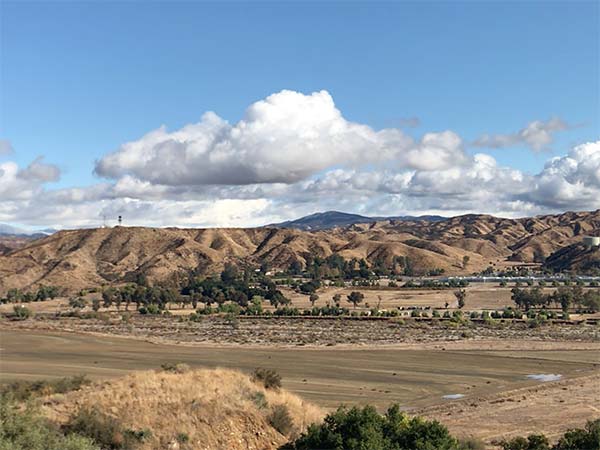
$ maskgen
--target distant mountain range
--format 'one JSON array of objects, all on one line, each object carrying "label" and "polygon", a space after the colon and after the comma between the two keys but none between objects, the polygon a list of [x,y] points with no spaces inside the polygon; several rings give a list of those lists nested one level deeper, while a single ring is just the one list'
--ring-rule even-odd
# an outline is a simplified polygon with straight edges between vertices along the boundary
[{"label": "distant mountain range", "polygon": [[[293,220],[267,225],[267,227],[288,228],[303,230],[323,230],[338,227],[345,227],[356,224],[361,224],[388,221],[417,221],[438,222],[447,218],[435,215],[411,216],[366,216],[336,211],[327,211],[325,212],[319,212]],[[29,237],[33,239],[44,237],[55,233],[57,230],[51,228],[38,230],[28,230],[10,225],[0,223],[0,236],[5,237],[9,236],[14,237]]]},{"label": "distant mountain range", "polygon": [[0,236],[30,237],[37,238],[47,236],[52,234],[58,231],[54,229],[32,230],[28,230],[21,228],[16,227],[6,224],[0,224]]},{"label": "distant mountain range", "polygon": [[[397,219],[374,221],[370,218],[340,213],[326,213],[304,220],[311,226],[331,226],[342,217],[354,224],[323,230],[303,230],[279,227],[196,229],[127,227],[63,230],[36,241],[22,237],[23,245],[2,250],[2,240],[0,236],[0,295],[11,288],[33,289],[40,284],[62,286],[70,292],[105,284],[131,282],[141,273],[151,282],[171,281],[175,274],[195,273],[208,275],[221,272],[224,262],[255,266],[265,264],[272,269],[285,269],[299,263],[304,266],[317,256],[324,259],[335,253],[347,260],[364,259],[370,265],[382,264],[399,273],[406,273],[406,263],[414,275],[422,275],[443,270],[446,275],[473,274],[491,266],[500,270],[514,264],[525,263],[545,264],[548,268],[575,269],[580,273],[600,270],[598,249],[588,250],[581,245],[583,236],[600,236],[600,211],[576,212],[516,219],[471,214],[439,220],[421,218],[402,220]],[[355,223],[364,219],[369,223]]]},{"label": "distant mountain range", "polygon": [[344,227],[355,224],[360,224],[387,221],[420,221],[435,222],[445,220],[445,217],[433,215],[415,216],[394,216],[384,217],[380,216],[372,217],[336,211],[327,211],[325,212],[320,212],[289,221],[268,225],[269,227],[284,228],[290,228],[308,231],[309,230],[320,230],[329,229],[337,227]]}]

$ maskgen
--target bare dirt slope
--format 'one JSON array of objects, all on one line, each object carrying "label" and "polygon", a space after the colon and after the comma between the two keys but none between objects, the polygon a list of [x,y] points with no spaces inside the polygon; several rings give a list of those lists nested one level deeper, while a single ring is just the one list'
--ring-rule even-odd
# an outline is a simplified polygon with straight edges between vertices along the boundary
[{"label": "bare dirt slope", "polygon": [[517,389],[478,398],[458,401],[418,410],[418,413],[442,421],[453,433],[464,436],[473,435],[488,442],[519,435],[523,436],[542,432],[552,439],[556,439],[570,428],[582,428],[588,420],[600,418],[600,372],[591,375],[555,382],[544,383],[536,386]]},{"label": "bare dirt slope", "polygon": [[10,235],[0,235],[0,255],[7,254],[11,252],[28,244],[41,236]]},{"label": "bare dirt slope", "polygon": [[[73,290],[104,284],[131,281],[141,272],[151,281],[162,281],[177,273],[194,269],[201,273],[211,273],[221,269],[225,261],[245,262],[255,264],[266,262],[272,267],[285,268],[295,261],[304,263],[308,257],[318,256],[325,257],[337,252],[345,258],[365,258],[368,262],[383,261],[390,264],[396,256],[407,256],[418,274],[434,268],[444,269],[447,274],[470,273],[507,260],[518,262],[541,262],[556,250],[579,241],[583,235],[600,235],[600,211],[566,214],[520,219],[505,219],[482,215],[467,215],[436,222],[387,221],[356,225],[341,229],[313,232],[272,228],[234,229],[195,229],[123,227],[62,231],[0,257],[0,294],[13,287],[30,288],[42,284],[57,285]],[[463,267],[464,256],[470,257],[467,266]]]},{"label": "bare dirt slope", "polygon": [[[195,370],[182,373],[170,373],[159,371],[136,372],[125,377],[100,383],[63,395],[57,395],[47,398],[44,409],[47,415],[58,422],[65,422],[75,412],[82,408],[96,408],[117,418],[128,428],[150,430],[153,435],[143,444],[142,449],[178,449],[177,436],[185,435],[189,439],[187,448],[219,450],[264,450],[275,449],[305,429],[310,423],[319,421],[323,416],[321,409],[284,390],[266,389],[240,372],[221,369],[210,370]],[[285,437],[270,424],[269,417],[278,405],[286,406],[293,424]]]}]

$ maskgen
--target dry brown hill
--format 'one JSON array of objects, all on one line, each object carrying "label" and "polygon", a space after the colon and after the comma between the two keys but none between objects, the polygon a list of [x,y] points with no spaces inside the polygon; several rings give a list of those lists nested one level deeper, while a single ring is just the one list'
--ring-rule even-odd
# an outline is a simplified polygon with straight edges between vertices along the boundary
[{"label": "dry brown hill", "polygon": [[[44,401],[44,412],[49,418],[58,423],[64,423],[81,409],[88,410],[95,408],[119,420],[125,429],[150,431],[150,438],[145,441],[140,450],[161,449],[179,450],[194,449],[227,450],[274,450],[294,436],[305,430],[308,425],[321,421],[324,415],[321,409],[282,389],[265,389],[261,384],[253,382],[248,376],[231,370],[216,369],[212,370],[192,370],[182,373],[172,373],[160,371],[137,372],[123,378],[102,382],[62,395],[54,395]],[[286,409],[291,420],[285,428],[272,416],[278,407]]]},{"label": "dry brown hill", "polygon": [[545,262],[545,266],[556,271],[576,271],[577,273],[597,275],[600,271],[600,247],[587,248],[584,244],[576,243],[560,249],[550,255]]},{"label": "dry brown hill", "polygon": [[[295,261],[304,263],[309,256],[328,256],[336,252],[345,258],[364,258],[371,263],[381,260],[391,263],[395,256],[407,256],[418,274],[436,268],[444,269],[446,274],[471,273],[504,261],[542,263],[549,255],[566,246],[580,242],[582,235],[600,235],[600,210],[592,212],[569,213],[520,219],[506,219],[485,215],[466,215],[435,222],[413,221],[387,221],[353,225],[346,228],[312,232],[273,228],[229,229],[192,229],[121,227],[62,231],[0,256],[0,294],[13,287],[30,288],[40,284],[55,285],[74,290],[105,284],[132,281],[141,272],[151,281],[162,281],[178,272],[196,270],[200,273],[211,273],[221,270],[226,260],[256,265],[266,262],[272,267],[285,268]],[[463,268],[464,256],[470,257],[467,267]]]},{"label": "dry brown hill", "polygon": [[39,237],[24,236],[8,235],[0,235],[0,255],[9,253],[14,250],[22,247]]}]

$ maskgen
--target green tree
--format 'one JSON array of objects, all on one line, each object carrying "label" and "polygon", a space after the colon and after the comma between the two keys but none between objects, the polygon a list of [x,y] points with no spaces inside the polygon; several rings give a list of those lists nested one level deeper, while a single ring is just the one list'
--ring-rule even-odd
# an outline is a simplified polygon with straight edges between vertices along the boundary
[{"label": "green tree", "polygon": [[18,289],[14,288],[10,289],[9,289],[7,293],[7,297],[6,297],[9,303],[14,303],[22,301],[23,297],[23,293]]},{"label": "green tree", "polygon": [[363,301],[365,295],[358,291],[352,291],[347,297],[349,302],[353,304],[354,308]]},{"label": "green tree", "polygon": [[454,294],[457,300],[459,310],[460,309],[462,309],[465,305],[466,294],[466,290],[464,289],[460,289],[454,292]]},{"label": "green tree", "polygon": [[408,257],[404,257],[403,259],[404,275],[410,277],[414,276],[414,270],[412,262],[410,258]]},{"label": "green tree", "polygon": [[107,288],[102,291],[103,307],[106,308],[110,308],[114,302],[115,297],[116,293],[116,289],[114,288],[110,287],[108,288]]},{"label": "green tree", "polygon": [[74,309],[83,309],[87,305],[87,301],[85,298],[81,297],[71,297],[69,300],[69,307],[73,308]]},{"label": "green tree", "polygon": [[559,440],[552,450],[579,450],[583,449],[588,450],[600,450],[600,418],[593,421],[588,421],[584,429],[569,429]]},{"label": "green tree", "polygon": [[312,306],[313,307],[314,307],[316,302],[319,298],[319,296],[315,293],[314,293],[310,295],[309,299]]},{"label": "green tree", "polygon": [[530,435],[526,438],[522,437],[516,437],[510,440],[506,441],[502,441],[500,444],[503,450],[550,450],[549,442],[547,438],[543,435]]},{"label": "green tree", "polygon": [[567,312],[572,303],[573,299],[573,294],[572,290],[566,287],[559,287],[552,296],[552,300],[557,304],[560,304],[563,311]]},{"label": "green tree", "polygon": [[24,320],[32,316],[32,311],[28,308],[22,305],[14,305],[13,308],[14,317],[20,320]]},{"label": "green tree", "polygon": [[581,303],[585,308],[595,313],[596,312],[600,311],[600,292],[593,290],[588,290],[583,296]]},{"label": "green tree", "polygon": [[239,274],[239,272],[237,268],[234,264],[230,263],[226,263],[224,267],[224,269],[221,273],[221,280],[226,284],[230,284],[234,282],[238,278]]},{"label": "green tree", "polygon": [[417,417],[410,418],[400,410],[399,405],[392,405],[385,415],[380,415],[375,408],[371,406],[347,408],[342,407],[327,416],[322,424],[310,426],[307,431],[294,441],[283,446],[282,450],[311,450],[315,449],[330,450],[459,450],[459,445],[456,439],[451,436],[446,428],[437,421],[430,421]]},{"label": "green tree", "polygon": [[341,295],[339,293],[335,293],[332,298],[336,307],[339,307],[340,305],[341,299]]}]

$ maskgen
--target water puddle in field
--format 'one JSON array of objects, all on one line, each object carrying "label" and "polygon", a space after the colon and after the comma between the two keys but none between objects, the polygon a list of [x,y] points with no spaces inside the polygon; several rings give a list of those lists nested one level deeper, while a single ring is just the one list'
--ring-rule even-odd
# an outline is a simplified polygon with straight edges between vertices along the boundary
[{"label": "water puddle in field", "polygon": [[464,397],[464,395],[462,394],[447,394],[449,395],[445,395],[441,398],[445,399],[449,399],[450,400],[455,399],[459,399]]},{"label": "water puddle in field", "polygon": [[537,381],[544,382],[557,381],[561,379],[563,375],[559,374],[529,374],[531,375],[527,375],[527,378]]}]

